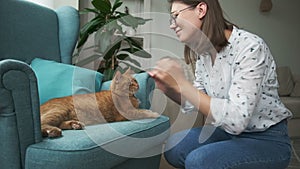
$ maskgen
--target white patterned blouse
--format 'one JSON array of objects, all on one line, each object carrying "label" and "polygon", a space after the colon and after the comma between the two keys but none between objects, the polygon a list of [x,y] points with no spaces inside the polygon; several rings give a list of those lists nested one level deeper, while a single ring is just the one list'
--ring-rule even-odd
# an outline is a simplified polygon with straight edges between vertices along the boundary
[{"label": "white patterned blouse", "polygon": [[[242,132],[248,132],[263,131],[284,119],[291,117],[292,113],[283,105],[278,95],[278,84],[276,72],[276,64],[266,43],[258,36],[241,29],[234,27],[231,35],[228,41],[230,44],[217,54],[214,64],[213,66],[210,55],[201,55],[197,61],[196,66],[194,86],[200,90],[202,90],[211,96],[210,115],[214,126],[222,128],[229,133],[236,135]],[[187,102],[181,111],[188,112],[195,109],[190,103]]]}]

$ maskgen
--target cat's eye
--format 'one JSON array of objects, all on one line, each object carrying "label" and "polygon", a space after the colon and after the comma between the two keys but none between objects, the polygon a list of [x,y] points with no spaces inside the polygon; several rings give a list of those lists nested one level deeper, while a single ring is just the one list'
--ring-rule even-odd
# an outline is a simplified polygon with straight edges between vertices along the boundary
[{"label": "cat's eye", "polygon": [[134,79],[133,78],[130,82],[131,86],[133,84],[136,84],[138,82]]}]

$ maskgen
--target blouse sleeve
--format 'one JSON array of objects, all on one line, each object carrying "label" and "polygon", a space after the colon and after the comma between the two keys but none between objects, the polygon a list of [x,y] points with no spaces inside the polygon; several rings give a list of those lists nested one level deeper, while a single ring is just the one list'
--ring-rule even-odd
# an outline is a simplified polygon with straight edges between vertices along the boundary
[{"label": "blouse sleeve", "polygon": [[245,42],[244,41],[245,45],[239,44],[241,48],[236,54],[237,54],[235,61],[232,63],[233,69],[233,74],[231,83],[229,89],[228,94],[228,98],[224,99],[218,98],[211,98],[210,110],[211,110],[210,114],[213,120],[212,124],[216,126],[220,126],[229,133],[234,134],[239,134],[245,130],[248,124],[260,97],[260,90],[263,83],[266,69],[267,68],[266,59],[270,54],[270,53],[266,45],[262,42],[252,42]]},{"label": "blouse sleeve", "polygon": [[[197,59],[196,66],[195,75],[195,79],[193,83],[193,86],[198,89],[205,93],[206,93],[205,88],[204,90],[203,80],[201,76],[201,70],[200,66],[203,65],[199,63],[202,61],[198,60]],[[198,111],[196,107],[195,109],[195,106],[188,101],[186,101],[182,104],[181,108],[181,112],[186,113],[191,113],[197,111]]]}]

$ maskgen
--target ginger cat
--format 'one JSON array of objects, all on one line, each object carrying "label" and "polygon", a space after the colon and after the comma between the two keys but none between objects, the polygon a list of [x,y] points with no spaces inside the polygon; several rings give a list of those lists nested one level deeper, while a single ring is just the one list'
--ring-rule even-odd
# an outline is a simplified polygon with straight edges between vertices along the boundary
[{"label": "ginger cat", "polygon": [[159,114],[145,109],[138,109],[139,103],[138,99],[134,95],[139,88],[137,81],[132,76],[129,68],[124,74],[117,72],[114,77],[110,86],[110,90],[97,92],[97,93],[75,95],[59,98],[49,100],[40,107],[41,119],[41,128],[43,137],[48,137],[53,138],[62,136],[62,130],[67,129],[83,129],[85,125],[89,125],[109,122],[113,122],[131,120],[146,118],[155,118],[159,117]]}]

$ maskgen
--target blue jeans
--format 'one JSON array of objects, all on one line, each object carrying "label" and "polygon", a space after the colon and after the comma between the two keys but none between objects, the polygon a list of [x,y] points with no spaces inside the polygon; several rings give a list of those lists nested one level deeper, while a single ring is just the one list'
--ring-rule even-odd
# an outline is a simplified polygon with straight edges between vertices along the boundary
[{"label": "blue jeans", "polygon": [[169,138],[166,145],[166,151],[164,154],[167,161],[176,168],[195,169],[284,169],[288,166],[291,156],[291,146],[287,131],[287,121],[283,119],[283,121],[271,127],[267,130],[262,132],[242,133],[239,135],[232,135],[219,128],[215,128],[212,133],[204,142],[199,143],[199,135],[203,128],[194,128],[177,133]]}]

